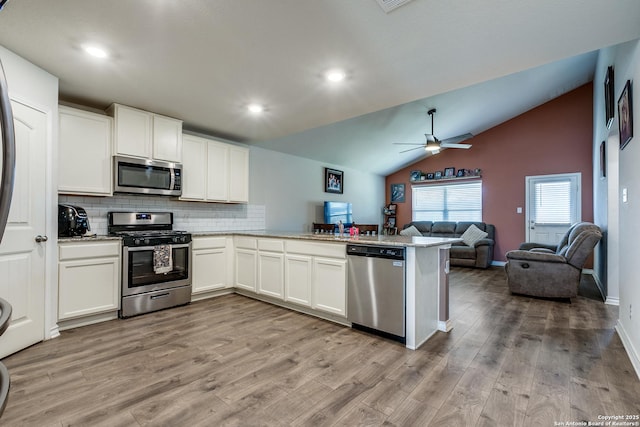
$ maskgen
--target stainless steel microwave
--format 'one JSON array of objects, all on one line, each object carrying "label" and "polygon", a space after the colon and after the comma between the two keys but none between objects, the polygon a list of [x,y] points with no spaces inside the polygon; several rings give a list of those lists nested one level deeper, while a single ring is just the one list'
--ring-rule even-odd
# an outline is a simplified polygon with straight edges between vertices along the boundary
[{"label": "stainless steel microwave", "polygon": [[157,195],[176,196],[181,196],[182,164],[154,160],[114,156],[114,192]]}]

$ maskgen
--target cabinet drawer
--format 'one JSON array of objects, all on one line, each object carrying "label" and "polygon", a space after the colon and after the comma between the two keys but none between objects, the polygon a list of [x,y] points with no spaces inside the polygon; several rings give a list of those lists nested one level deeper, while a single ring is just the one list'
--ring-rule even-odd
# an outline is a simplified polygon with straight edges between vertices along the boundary
[{"label": "cabinet drawer", "polygon": [[280,252],[280,253],[284,252],[284,243],[282,240],[272,239],[258,239],[258,249],[262,251]]},{"label": "cabinet drawer", "polygon": [[226,247],[226,237],[194,237],[192,244],[192,249],[195,250],[205,249],[224,248]]},{"label": "cabinet drawer", "polygon": [[318,243],[305,242],[294,240],[286,240],[286,249],[287,253],[294,253],[333,258],[339,258],[343,259],[346,258],[346,244]]},{"label": "cabinet drawer", "polygon": [[257,249],[257,240],[256,238],[246,237],[235,237],[234,240],[235,246],[236,248],[251,249]]},{"label": "cabinet drawer", "polygon": [[74,243],[68,244],[59,244],[59,260],[83,259],[105,257],[115,257],[119,256],[121,248],[120,241],[114,241],[112,242],[104,242],[82,243],[78,244]]}]

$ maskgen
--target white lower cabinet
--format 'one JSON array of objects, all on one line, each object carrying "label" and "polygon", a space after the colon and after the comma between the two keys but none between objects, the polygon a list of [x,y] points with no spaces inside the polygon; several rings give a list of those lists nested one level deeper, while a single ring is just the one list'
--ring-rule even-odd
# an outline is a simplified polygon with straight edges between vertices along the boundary
[{"label": "white lower cabinet", "polygon": [[311,307],[311,292],[313,276],[312,277],[313,267],[313,257],[306,255],[287,254],[285,261],[285,300],[294,303],[308,307]]},{"label": "white lower cabinet", "polygon": [[192,294],[196,295],[230,287],[229,274],[229,257],[230,237],[194,237],[192,245]]},{"label": "white lower cabinet", "polygon": [[305,312],[339,321],[346,317],[347,275],[346,245],[339,243],[311,242],[297,239],[260,238],[244,236],[234,236],[234,285],[237,289],[251,292],[259,299],[261,294],[269,301],[279,300],[288,303],[284,305],[290,308],[298,306],[308,308]]},{"label": "white lower cabinet", "polygon": [[256,292],[257,274],[257,238],[237,237],[234,240],[235,251],[234,249],[235,258],[235,287],[249,291]]},{"label": "white lower cabinet", "polygon": [[284,299],[284,241],[277,239],[259,239],[257,243],[258,247],[258,293],[279,299]]},{"label": "white lower cabinet", "polygon": [[342,317],[346,317],[347,280],[346,263],[346,248],[344,244],[323,243],[288,240],[286,244],[286,300],[301,305]]},{"label": "white lower cabinet", "polygon": [[119,241],[103,241],[59,243],[59,252],[58,277],[59,284],[58,298],[58,320],[72,319],[111,311],[115,312],[119,309],[120,293],[120,263],[121,245]]},{"label": "white lower cabinet", "polygon": [[319,310],[342,316],[346,316],[346,299],[347,295],[346,282],[346,260],[322,258],[316,257],[313,261],[313,273],[312,277],[313,291],[313,308]]}]

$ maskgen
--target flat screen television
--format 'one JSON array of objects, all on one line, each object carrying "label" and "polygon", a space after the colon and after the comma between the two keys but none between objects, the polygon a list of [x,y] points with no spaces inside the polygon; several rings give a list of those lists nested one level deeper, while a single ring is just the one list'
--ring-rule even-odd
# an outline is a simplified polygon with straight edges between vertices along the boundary
[{"label": "flat screen television", "polygon": [[344,202],[324,201],[324,223],[329,224],[337,224],[341,220],[345,227],[349,227],[353,223],[352,216],[352,203]]}]

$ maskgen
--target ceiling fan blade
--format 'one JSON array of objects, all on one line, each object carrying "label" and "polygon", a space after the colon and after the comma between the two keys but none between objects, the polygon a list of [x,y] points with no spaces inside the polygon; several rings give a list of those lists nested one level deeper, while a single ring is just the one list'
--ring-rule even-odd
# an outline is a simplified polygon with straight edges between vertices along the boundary
[{"label": "ceiling fan blade", "polygon": [[416,145],[423,146],[426,144],[422,143],[393,143],[391,144],[398,145]]},{"label": "ceiling fan blade", "polygon": [[403,153],[419,149],[423,149],[423,146],[419,146],[421,147],[417,147],[401,151],[399,152],[402,153]]},{"label": "ceiling fan blade", "polygon": [[443,148],[458,148],[467,149],[471,148],[472,145],[470,144],[464,144],[446,143],[448,144],[442,143],[441,146]]},{"label": "ceiling fan blade", "polygon": [[[473,134],[469,133],[465,134],[464,134],[442,140],[440,142],[443,144],[456,144],[471,138],[473,138]],[[460,148],[462,147],[457,147]]]}]

